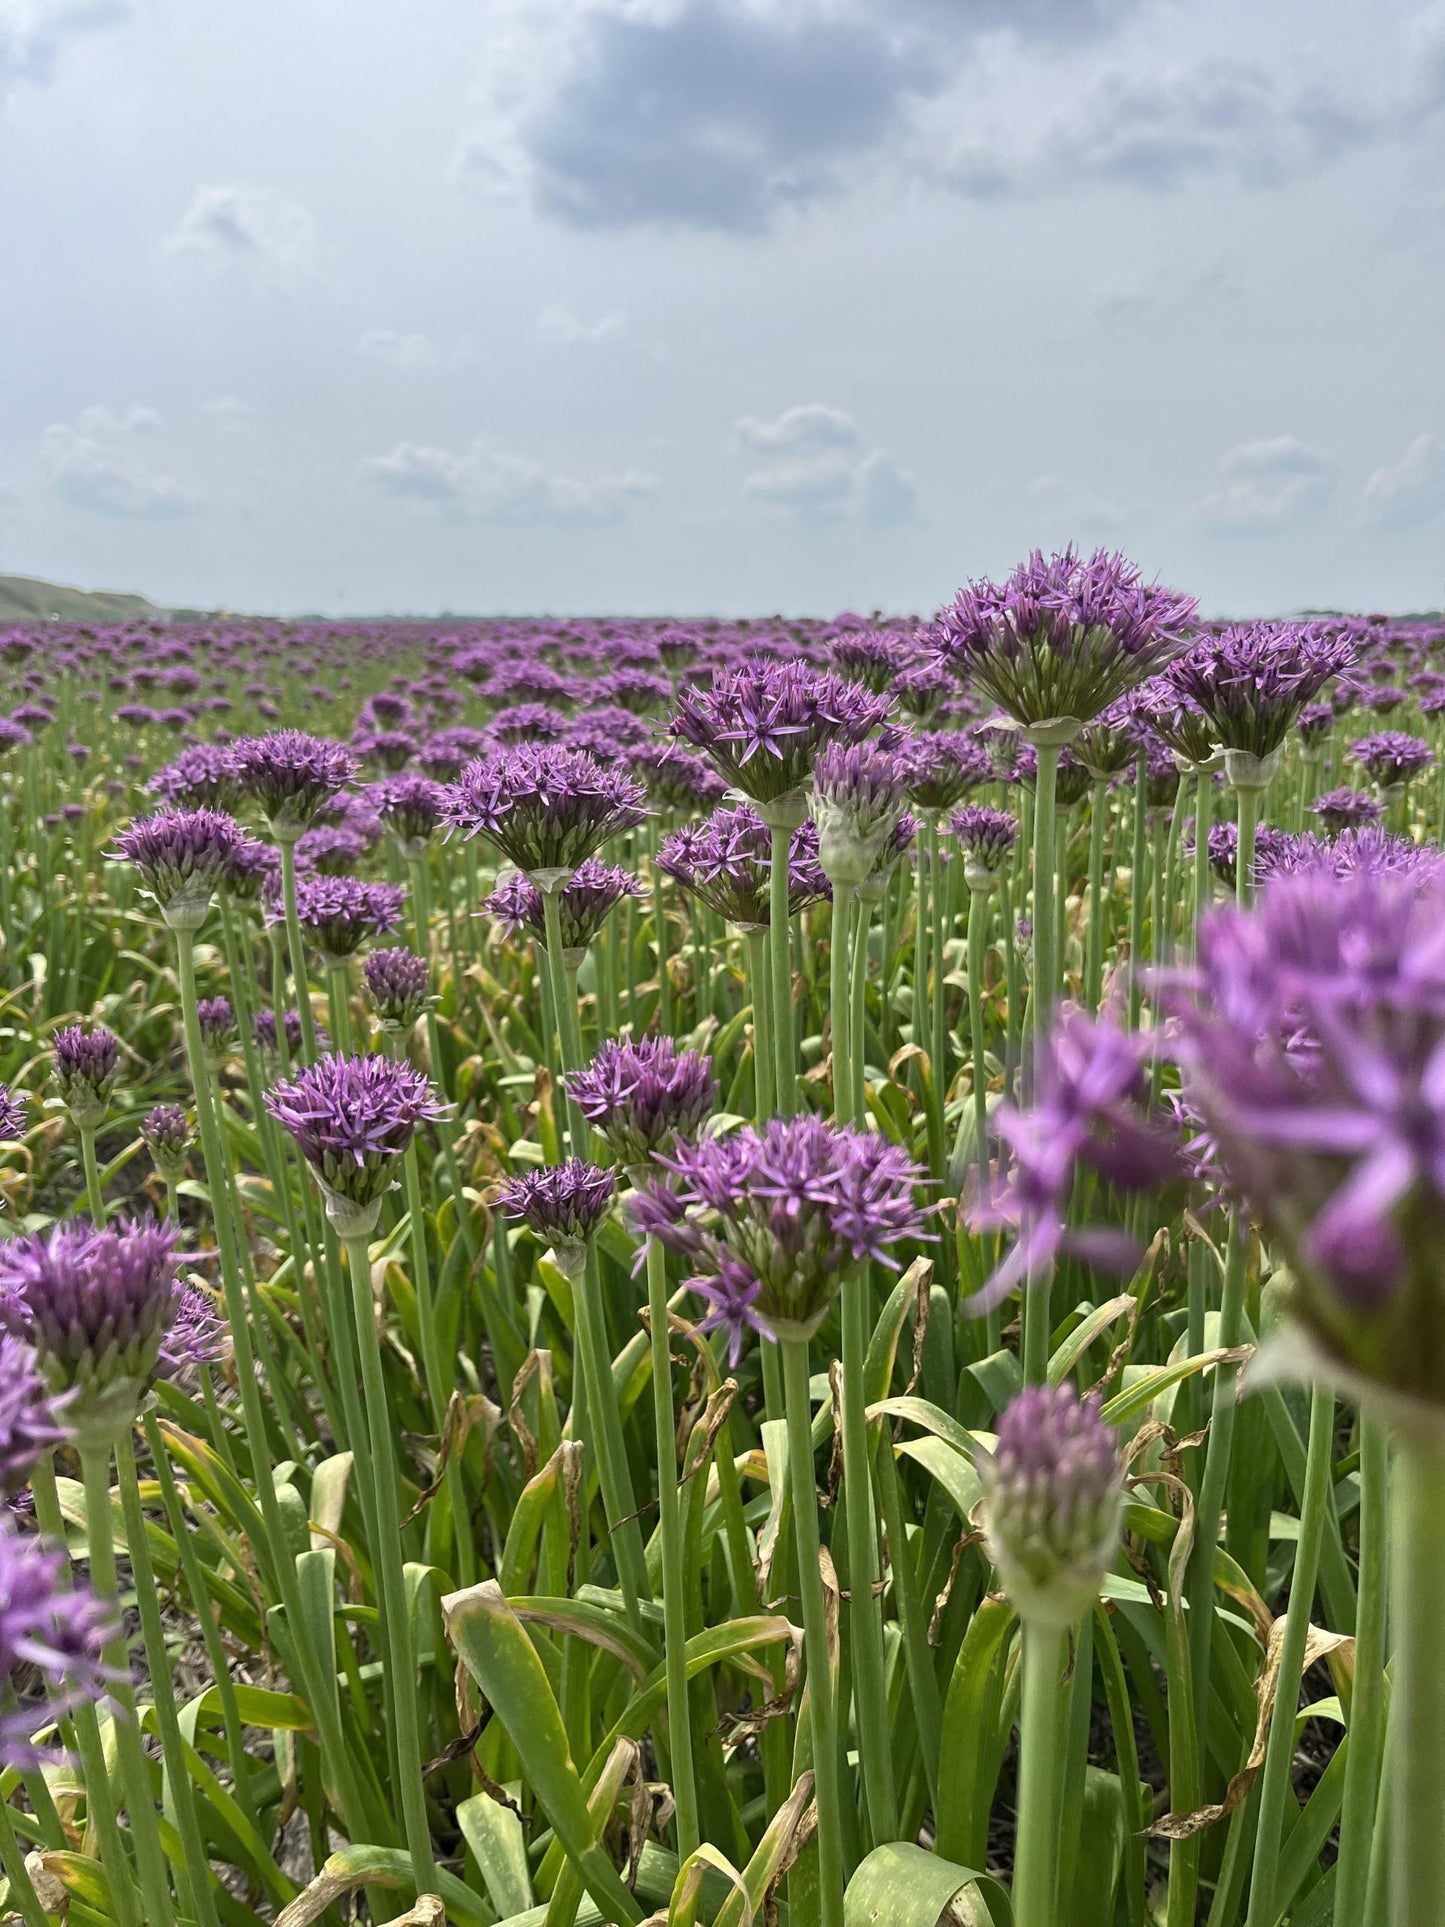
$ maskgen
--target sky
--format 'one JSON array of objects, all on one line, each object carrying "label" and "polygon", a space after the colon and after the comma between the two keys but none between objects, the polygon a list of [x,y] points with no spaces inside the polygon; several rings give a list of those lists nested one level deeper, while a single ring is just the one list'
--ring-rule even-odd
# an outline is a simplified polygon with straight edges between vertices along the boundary
[{"label": "sky", "polygon": [[560,0],[0,0],[0,571],[144,593],[161,602],[276,614],[930,612],[968,579],[1004,572],[1032,546],[1114,546],[1218,615],[1440,607],[1445,578],[1445,6],[1376,0]]}]

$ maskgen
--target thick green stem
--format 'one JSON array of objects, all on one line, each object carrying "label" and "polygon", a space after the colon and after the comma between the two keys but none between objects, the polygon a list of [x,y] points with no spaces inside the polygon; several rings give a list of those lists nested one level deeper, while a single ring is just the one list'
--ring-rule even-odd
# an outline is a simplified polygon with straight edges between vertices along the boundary
[{"label": "thick green stem", "polygon": [[[442,1365],[417,1150],[414,1139],[403,1158],[403,1177],[409,1224],[411,1254],[424,1373],[440,1449],[446,1450],[447,1413],[452,1384]],[[444,1474],[456,1552],[456,1577],[461,1588],[475,1581],[476,1567],[461,1460],[454,1449],[447,1458]]]},{"label": "thick green stem", "polygon": [[1390,1724],[1391,1872],[1390,1927],[1438,1927],[1445,1904],[1445,1613],[1445,1441],[1437,1433],[1411,1430],[1399,1436],[1392,1477],[1393,1604],[1394,1656],[1392,1664]]},{"label": "thick green stem", "polygon": [[[1188,1578],[1193,1699],[1201,1723],[1207,1721],[1211,1640],[1214,1620],[1214,1563],[1219,1537],[1221,1512],[1228,1478],[1238,1397],[1238,1366],[1222,1362],[1214,1367],[1213,1401],[1203,1480],[1196,1504],[1196,1531]],[[1231,1220],[1219,1328],[1219,1345],[1228,1348],[1238,1346],[1243,1326],[1250,1233],[1249,1222],[1241,1209]]]},{"label": "thick green stem", "polygon": [[1129,997],[1130,1029],[1139,1029],[1143,995],[1144,937],[1148,904],[1148,855],[1147,758],[1141,753],[1135,768],[1130,890],[1129,965]]},{"label": "thick green stem", "polygon": [[1057,1802],[1062,1755],[1058,1732],[1059,1695],[1064,1666],[1066,1636],[1051,1627],[1025,1621],[1022,1626],[1022,1682],[1018,1787],[1018,1819],[1011,1898],[1015,1927],[1057,1927],[1056,1880],[1059,1840]]},{"label": "thick green stem", "polygon": [[753,1015],[753,1047],[755,1106],[755,1121],[760,1128],[772,1116],[774,1109],[775,1049],[772,1031],[767,932],[761,928],[748,928],[745,933],[748,979]]},{"label": "thick green stem", "polygon": [[1107,780],[1096,779],[1092,786],[1090,806],[1090,831],[1085,1002],[1088,1009],[1097,1010],[1101,998],[1104,943],[1105,901],[1103,886],[1103,864],[1106,828],[1109,814]]},{"label": "thick green stem", "polygon": [[128,1550],[136,1585],[137,1604],[162,1750],[167,1809],[174,1808],[190,1893],[185,1911],[205,1927],[215,1927],[218,1919],[206,1849],[197,1818],[194,1788],[185,1758],[170,1662],[140,1496],[132,1431],[117,1445],[116,1462]]},{"label": "thick green stem", "polygon": [[1057,745],[1037,745],[1037,775],[1034,807],[1033,876],[1033,991],[1031,1001],[1031,1024],[1035,1038],[1046,1032],[1058,992],[1055,888],[1056,850],[1056,782],[1060,750]]},{"label": "thick green stem", "polygon": [[948,922],[946,915],[946,887],[937,816],[929,813],[924,820],[930,881],[930,904],[932,919],[931,959],[932,963],[930,1041],[930,1053],[936,1102],[940,1117],[940,1133],[949,1085],[948,1064],[949,1043],[946,1022],[945,989]]},{"label": "thick green stem", "polygon": [[87,1203],[90,1214],[95,1224],[101,1227],[106,1221],[106,1211],[100,1179],[95,1146],[95,1126],[81,1124],[78,1128],[81,1144]]},{"label": "thick green stem", "polygon": [[1237,791],[1238,811],[1238,837],[1236,863],[1236,901],[1240,908],[1247,908],[1252,901],[1256,852],[1256,835],[1260,811],[1261,792],[1253,788],[1244,788]]},{"label": "thick green stem", "polygon": [[[114,1725],[117,1759],[135,1850],[138,1878],[148,1926],[174,1920],[174,1909],[151,1788],[148,1762],[142,1746],[126,1639],[120,1631],[105,1646],[105,1662],[112,1675],[111,1695],[116,1711]],[[91,1439],[81,1438],[80,1455],[86,1506],[87,1546],[92,1595],[113,1607],[119,1627],[119,1603],[110,1484],[110,1448]],[[161,1681],[156,1692],[167,1690]]]},{"label": "thick green stem", "polygon": [[840,1127],[852,1121],[853,1110],[851,1088],[852,1051],[850,1033],[851,998],[849,992],[849,918],[852,899],[850,891],[835,884],[831,917],[830,966],[830,1018],[832,1037],[831,1052],[835,1124]]},{"label": "thick green stem", "polygon": [[791,919],[789,905],[789,873],[792,833],[785,825],[774,824],[770,833],[770,917],[769,936],[771,971],[772,1015],[776,1059],[775,1102],[779,1116],[792,1117],[797,1108],[791,944]]},{"label": "thick green stem", "polygon": [[[1286,1803],[1293,1803],[1290,1775],[1295,1749],[1294,1728],[1326,1519],[1332,1457],[1334,1402],[1332,1391],[1317,1387],[1312,1393],[1307,1467],[1298,1538],[1276,1683],[1275,1706],[1261,1778],[1251,1888],[1246,1927],[1275,1927],[1274,1889]],[[1445,1885],[1435,1889],[1437,1908],[1445,1896]],[[1445,1805],[1440,1806],[1438,1819],[1445,1824]]]},{"label": "thick green stem", "polygon": [[687,1636],[685,1563],[679,1502],[676,1430],[669,1331],[665,1249],[653,1239],[647,1247],[647,1269],[658,1490],[669,1746],[679,1859],[684,1859],[696,1850],[701,1839],[689,1701],[685,1645]]},{"label": "thick green stem", "polygon": [[[317,1060],[317,1044],[305,950],[297,906],[295,837],[277,837],[280,851],[286,936],[296,1001],[301,1027],[303,1064],[310,1065]],[[277,1012],[278,1031],[283,1017]]]},{"label": "thick green stem", "polygon": [[350,1008],[350,966],[340,962],[329,969],[329,997],[336,1048],[348,1056],[353,1054],[355,1049]]},{"label": "thick green stem", "polygon": [[781,1340],[788,1438],[788,1462],[800,1581],[817,1818],[819,1914],[822,1927],[843,1927],[844,1874],[842,1796],[835,1699],[828,1645],[825,1597],[822,1583],[811,1426],[808,1344],[804,1338],[790,1337]]},{"label": "thick green stem", "polygon": [[1358,1525],[1359,1555],[1354,1678],[1349,1713],[1349,1750],[1346,1763],[1335,1893],[1336,1917],[1342,1922],[1365,1919],[1371,1847],[1377,1823],[1384,1728],[1384,1676],[1387,1609],[1387,1536],[1389,1439],[1378,1418],[1362,1413],[1359,1428],[1360,1459]]},{"label": "thick green stem", "polygon": [[436,1891],[436,1875],[426,1811],[415,1665],[404,1575],[396,1468],[373,1293],[368,1241],[365,1236],[345,1240],[352,1290],[352,1311],[359,1352],[373,1471],[378,1532],[373,1557],[379,1580],[381,1633],[393,1682],[394,1739],[401,1785],[397,1791],[417,1895]]}]

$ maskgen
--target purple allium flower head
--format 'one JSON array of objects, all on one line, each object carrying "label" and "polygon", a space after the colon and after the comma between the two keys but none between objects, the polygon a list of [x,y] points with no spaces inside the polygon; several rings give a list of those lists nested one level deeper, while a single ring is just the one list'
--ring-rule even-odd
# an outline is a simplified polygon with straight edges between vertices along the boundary
[{"label": "purple allium flower head", "polygon": [[588,1241],[596,1234],[612,1208],[616,1181],[612,1170],[573,1156],[560,1164],[526,1172],[502,1182],[496,1200],[503,1210],[523,1221],[538,1239],[548,1242],[570,1273]]},{"label": "purple allium flower head", "polygon": [[1014,849],[1018,834],[1017,818],[1008,813],[980,805],[969,805],[953,814],[949,826],[965,861],[965,875],[971,887],[989,888],[996,882]]},{"label": "purple allium flower head", "polygon": [[1111,1016],[1095,1017],[1067,1007],[1034,1051],[1034,1097],[1026,1108],[1007,1100],[996,1113],[996,1129],[1011,1151],[1013,1160],[1005,1190],[973,1213],[973,1223],[980,1229],[1007,1227],[1017,1230],[1015,1245],[970,1304],[982,1312],[1034,1277],[1047,1275],[1058,1256],[1071,1254],[1106,1270],[1129,1271],[1140,1253],[1136,1240],[1114,1227],[1071,1228],[1066,1218],[1076,1170],[1083,1165],[1123,1190],[1142,1191],[1157,1188],[1177,1171],[1177,1148],[1170,1135],[1145,1112],[1149,1084],[1141,1065],[1148,1041],[1123,1032]]},{"label": "purple allium flower head", "polygon": [[932,654],[903,671],[891,684],[891,689],[904,715],[917,724],[926,724],[937,715],[954,684],[953,679],[940,658]]},{"label": "purple allium flower head", "polygon": [[1334,726],[1335,718],[1335,707],[1331,702],[1313,702],[1306,704],[1297,717],[1295,727],[1304,749],[1308,754],[1316,754],[1322,747]]},{"label": "purple allium flower head", "polygon": [[714,1307],[704,1325],[727,1330],[736,1347],[745,1328],[770,1334],[811,1333],[820,1324],[842,1281],[868,1258],[889,1265],[894,1244],[922,1234],[922,1215],[915,1196],[921,1173],[905,1151],[878,1134],[836,1129],[815,1115],[804,1115],[694,1143],[681,1142],[659,1162],[671,1178],[644,1186],[629,1204],[636,1230],[684,1258],[693,1269],[687,1284]]},{"label": "purple allium flower head", "polygon": [[988,1547],[1005,1590],[1024,1622],[1062,1633],[1090,1609],[1121,1544],[1125,1484],[1113,1431],[1102,1421],[1097,1394],[1080,1402],[1072,1386],[1030,1385],[1015,1396],[1000,1414],[995,1452],[982,1462],[985,1528]]},{"label": "purple allium flower head", "polygon": [[81,1219],[62,1222],[46,1232],[0,1241],[0,1298],[9,1324],[33,1343],[41,1370],[53,1394],[68,1395],[66,1421],[77,1433],[110,1443],[117,1426],[128,1426],[159,1363],[163,1341],[178,1312],[183,1290],[176,1276],[175,1226],[116,1218],[100,1229]]},{"label": "purple allium flower head", "polygon": [[901,752],[905,772],[908,798],[915,807],[926,812],[940,812],[955,808],[970,791],[994,779],[990,759],[977,738],[954,731],[917,732],[907,739]]},{"label": "purple allium flower head", "polygon": [[1172,1001],[1186,1094],[1215,1137],[1228,1180],[1291,1266],[1293,1311],[1315,1342],[1346,1372],[1386,1396],[1440,1409],[1445,1403],[1445,1278],[1438,1228],[1445,1208],[1445,877],[1438,868],[1410,877],[1359,869],[1343,877],[1314,871],[1270,880],[1252,911],[1217,911],[1201,925],[1198,977],[1176,989]]},{"label": "purple allium flower head", "polygon": [[813,765],[811,814],[818,830],[820,864],[833,884],[855,887],[864,881],[882,856],[903,813],[907,769],[903,757],[876,744],[826,744]]},{"label": "purple allium flower head", "polygon": [[1366,792],[1343,786],[1330,791],[1320,797],[1310,806],[1311,812],[1320,818],[1326,830],[1332,834],[1351,828],[1359,828],[1379,822],[1383,814],[1384,804]]},{"label": "purple allium flower head", "polygon": [[140,1134],[148,1149],[158,1172],[167,1182],[177,1182],[185,1175],[187,1154],[191,1141],[190,1127],[185,1113],[179,1105],[163,1104],[152,1108],[141,1121]]},{"label": "purple allium flower head", "polygon": [[68,1563],[63,1549],[50,1549],[32,1534],[23,1532],[9,1515],[0,1510],[0,1681],[12,1681],[20,1668],[34,1667],[41,1675],[48,1693],[44,1704],[17,1705],[0,1714],[0,1767],[28,1768],[43,1765],[46,1755],[33,1741],[34,1732],[86,1699],[99,1700],[112,1682],[103,1660],[103,1649],[113,1630],[110,1613],[86,1592],[69,1588],[61,1577]]},{"label": "purple allium flower head", "polygon": [[368,838],[349,826],[318,823],[304,833],[296,843],[297,872],[333,876],[350,875],[371,848]]},{"label": "purple allium flower head", "polygon": [[891,694],[899,677],[914,656],[916,650],[910,640],[898,634],[864,629],[846,631],[831,640],[828,651],[831,665],[847,679],[859,683],[877,695]]},{"label": "purple allium flower head", "polygon": [[1211,718],[1199,704],[1180,690],[1169,675],[1165,674],[1148,680],[1134,695],[1130,704],[1133,714],[1182,762],[1200,771],[1217,767],[1222,755],[1218,732]]},{"label": "purple allium flower head", "polygon": [[351,1056],[331,1052],[287,1081],[278,1082],[265,1096],[268,1111],[295,1141],[322,1188],[332,1220],[342,1237],[362,1235],[373,1227],[383,1194],[391,1185],[396,1164],[409,1146],[419,1123],[443,1115],[429,1080],[412,1066],[377,1053]]},{"label": "purple allium flower head", "polygon": [[279,858],[276,851],[248,834],[243,835],[231,852],[219,878],[219,885],[231,900],[237,902],[254,902],[259,899],[266,881],[274,872],[279,880]]},{"label": "purple allium flower head", "polygon": [[643,788],[621,770],[604,768],[594,757],[575,750],[549,745],[522,745],[479,758],[464,769],[451,795],[447,820],[467,836],[483,836],[534,881],[544,885],[569,877],[611,837],[644,821],[645,815]]},{"label": "purple allium flower head", "polygon": [[628,761],[633,772],[646,787],[650,800],[666,808],[688,811],[701,807],[709,808],[723,801],[727,787],[703,759],[675,743],[644,744],[630,753]]},{"label": "purple allium flower head", "polygon": [[1368,824],[1358,829],[1346,829],[1327,839],[1312,835],[1278,836],[1272,832],[1257,856],[1256,871],[1261,880],[1277,875],[1312,874],[1345,877],[1362,870],[1378,875],[1414,876],[1421,881],[1442,871],[1442,857],[1434,848],[1416,844],[1411,837],[1389,833],[1378,825]]},{"label": "purple allium flower head", "polygon": [[89,1029],[77,1024],[57,1032],[54,1039],[54,1067],[57,1086],[74,1123],[83,1127],[95,1126],[102,1119],[119,1074],[119,1039],[102,1025]]},{"label": "purple allium flower head", "polygon": [[[1236,886],[1239,830],[1235,821],[1222,821],[1211,824],[1208,839],[1208,859],[1214,875],[1232,891]],[[1287,850],[1292,840],[1284,833],[1268,825],[1261,825],[1256,832],[1255,853],[1255,881],[1267,873],[1272,865],[1285,860]],[[1192,844],[1187,853],[1192,853]]]},{"label": "purple allium flower head", "polygon": [[[393,931],[401,920],[404,895],[400,887],[348,877],[313,876],[299,879],[296,892],[297,910],[302,932],[320,953],[324,965],[330,968],[351,958],[364,943]],[[277,903],[267,920],[278,922],[285,913]]]},{"label": "purple allium flower head", "polygon": [[28,1100],[23,1093],[14,1092],[7,1086],[0,1084],[0,1142],[16,1141],[23,1136],[26,1128]]},{"label": "purple allium flower head", "polygon": [[[604,864],[598,857],[584,861],[556,895],[564,952],[583,952],[598,936],[614,906],[625,896],[640,898],[647,894],[638,879],[624,869]],[[525,928],[539,941],[545,943],[545,915],[543,894],[520,870],[506,873],[482,906],[509,935]]]},{"label": "purple allium flower head", "polygon": [[174,1317],[163,1338],[155,1375],[159,1380],[173,1380],[188,1368],[214,1363],[221,1355],[226,1329],[212,1298],[196,1284],[187,1284],[182,1289]]},{"label": "purple allium flower head", "polygon": [[897,863],[913,846],[917,838],[919,826],[917,818],[905,811],[900,815],[876,854],[868,874],[855,888],[860,901],[873,905],[881,903],[888,879]]},{"label": "purple allium flower head", "polygon": [[[663,838],[656,866],[725,920],[745,929],[762,929],[770,924],[770,833],[758,814],[747,805],[716,810],[702,825],[686,827]],[[793,832],[790,848],[789,877],[789,910],[794,917],[811,903],[831,898],[831,886],[819,863],[817,825],[806,821]]]},{"label": "purple allium flower head", "polygon": [[241,794],[231,749],[227,747],[209,743],[193,745],[151,776],[146,787],[172,809],[230,811]]},{"label": "purple allium flower head", "polygon": [[1356,659],[1354,642],[1303,623],[1262,622],[1226,628],[1220,635],[1202,639],[1168,669],[1167,680],[1173,689],[1192,700],[1206,715],[1218,744],[1224,750],[1232,782],[1244,775],[1257,787],[1256,770],[1282,746],[1302,711],[1330,681]]},{"label": "purple allium flower head", "polygon": [[620,1165],[632,1170],[650,1165],[659,1154],[669,1151],[678,1138],[692,1138],[715,1107],[718,1091],[710,1060],[691,1050],[680,1050],[671,1036],[649,1036],[636,1041],[605,1041],[587,1070],[567,1075],[566,1088],[584,1117]]},{"label": "purple allium flower head", "polygon": [[238,1033],[234,1010],[229,997],[221,996],[198,1000],[197,1015],[204,1050],[208,1059],[214,1063],[222,1058]]},{"label": "purple allium flower head", "polygon": [[1435,763],[1434,751],[1422,740],[1399,731],[1384,731],[1371,734],[1352,743],[1349,754],[1381,789],[1390,789],[1403,785]]},{"label": "purple allium flower head", "polygon": [[295,839],[309,826],[322,806],[356,774],[352,757],[342,745],[314,737],[296,729],[283,729],[263,736],[240,739],[231,750],[241,791],[257,799],[277,840]]},{"label": "purple allium flower head", "polygon": [[1139,753],[1139,721],[1144,693],[1154,685],[1146,683],[1141,689],[1111,704],[1082,730],[1073,745],[1078,761],[1095,782],[1103,781],[1127,771],[1136,761]]},{"label": "purple allium flower head", "polygon": [[763,807],[764,815],[805,788],[820,750],[830,743],[846,746],[862,743],[889,713],[889,701],[836,674],[818,672],[802,662],[754,661],[739,669],[717,672],[710,688],[682,688],[676,694],[672,733],[704,754],[725,781]]},{"label": "purple allium flower head", "polygon": [[244,834],[232,817],[207,808],[170,811],[134,823],[119,835],[113,857],[134,864],[170,928],[194,931],[204,922],[215,890],[224,879],[237,848],[244,840]]},{"label": "purple allium flower head", "polygon": [[0,719],[0,752],[16,749],[30,743],[32,739],[31,732],[12,717]]},{"label": "purple allium flower head", "polygon": [[404,730],[361,731],[353,740],[353,747],[359,755],[367,757],[386,771],[395,773],[403,770],[420,746],[416,737]]},{"label": "purple allium flower head", "polygon": [[373,786],[367,793],[369,800],[410,861],[419,859],[425,852],[428,841],[444,821],[448,802],[447,792],[441,784],[423,775],[405,775]]},{"label": "purple allium flower head", "polygon": [[[269,1007],[256,1011],[253,1021],[253,1032],[258,1043],[268,1054],[277,1054],[279,1044],[275,1014]],[[297,1009],[288,1009],[284,1015],[284,1030],[288,1054],[294,1057],[300,1049],[303,1039],[301,1016]],[[329,1049],[329,1038],[318,1024],[316,1031],[318,1051]]]},{"label": "purple allium flower head", "polygon": [[68,1435],[63,1420],[63,1399],[57,1399],[41,1372],[33,1345],[18,1333],[0,1330],[0,1492],[14,1493],[24,1486],[37,1463]]},{"label": "purple allium flower head", "polygon": [[1086,724],[1128,690],[1163,667],[1183,646],[1196,614],[1193,599],[1144,581],[1138,570],[1121,555],[1098,551],[1084,561],[1072,547],[1047,558],[1037,550],[1003,583],[970,583],[939,617],[940,652],[964,681],[975,685],[1026,730],[1067,719]]},{"label": "purple allium flower head", "polygon": [[371,950],[363,964],[363,978],[366,992],[383,1032],[409,1032],[426,1007],[430,986],[430,966],[425,958],[404,947]]}]

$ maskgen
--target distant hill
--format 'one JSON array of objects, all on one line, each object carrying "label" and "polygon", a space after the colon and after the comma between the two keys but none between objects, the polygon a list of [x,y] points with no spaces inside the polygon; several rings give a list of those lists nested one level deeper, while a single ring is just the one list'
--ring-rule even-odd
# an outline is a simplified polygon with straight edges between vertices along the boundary
[{"label": "distant hill", "polygon": [[119,592],[87,591],[24,576],[0,575],[0,623],[30,623],[54,618],[66,623],[108,625],[147,619],[171,620],[201,617],[206,612],[171,609],[156,605],[143,596]]}]

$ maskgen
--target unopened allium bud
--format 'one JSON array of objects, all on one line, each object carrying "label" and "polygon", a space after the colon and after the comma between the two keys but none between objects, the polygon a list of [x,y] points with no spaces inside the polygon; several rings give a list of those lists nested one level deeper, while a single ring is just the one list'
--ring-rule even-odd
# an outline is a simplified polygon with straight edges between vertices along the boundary
[{"label": "unopened allium bud", "polygon": [[187,1155],[191,1140],[190,1128],[184,1111],[177,1105],[159,1105],[151,1109],[141,1122],[140,1133],[149,1150],[158,1173],[169,1184],[177,1183],[185,1176]]},{"label": "unopened allium bud", "polygon": [[57,1086],[73,1122],[80,1128],[95,1128],[103,1118],[119,1073],[119,1039],[101,1025],[89,1031],[77,1024],[57,1032],[54,1042],[54,1064]]},{"label": "unopened allium bud", "polygon": [[430,970],[426,959],[403,947],[371,951],[363,963],[363,977],[366,993],[382,1030],[391,1033],[409,1033],[426,1007],[429,993]]},{"label": "unopened allium bud", "polygon": [[198,1001],[197,1016],[204,1054],[208,1068],[215,1070],[221,1065],[228,1049],[237,1036],[237,1025],[233,1007],[229,998],[223,995]]},{"label": "unopened allium bud", "polygon": [[1123,1477],[1112,1430],[1102,1420],[1096,1394],[1080,1402],[1072,1386],[1029,1386],[1013,1398],[1000,1417],[995,1453],[982,1463],[986,1541],[1006,1592],[1024,1622],[1063,1632],[1090,1609],[1120,1545],[1124,1496]]},{"label": "unopened allium bud", "polygon": [[950,821],[950,827],[964,860],[965,877],[971,889],[990,890],[996,884],[1014,849],[1018,833],[1018,822],[1011,814],[981,805],[969,805],[954,814]]},{"label": "unopened allium bud", "polygon": [[429,1079],[410,1065],[380,1054],[352,1055],[331,1052],[290,1080],[277,1083],[266,1095],[267,1109],[296,1142],[322,1189],[331,1220],[342,1237],[366,1236],[376,1223],[382,1197],[393,1182],[396,1164],[406,1151],[420,1122],[442,1115]]},{"label": "unopened allium bud", "polygon": [[870,744],[845,745],[832,744],[821,750],[814,767],[811,812],[819,831],[819,861],[835,887],[855,887],[865,881],[882,854],[903,812],[907,771],[903,758]]}]

